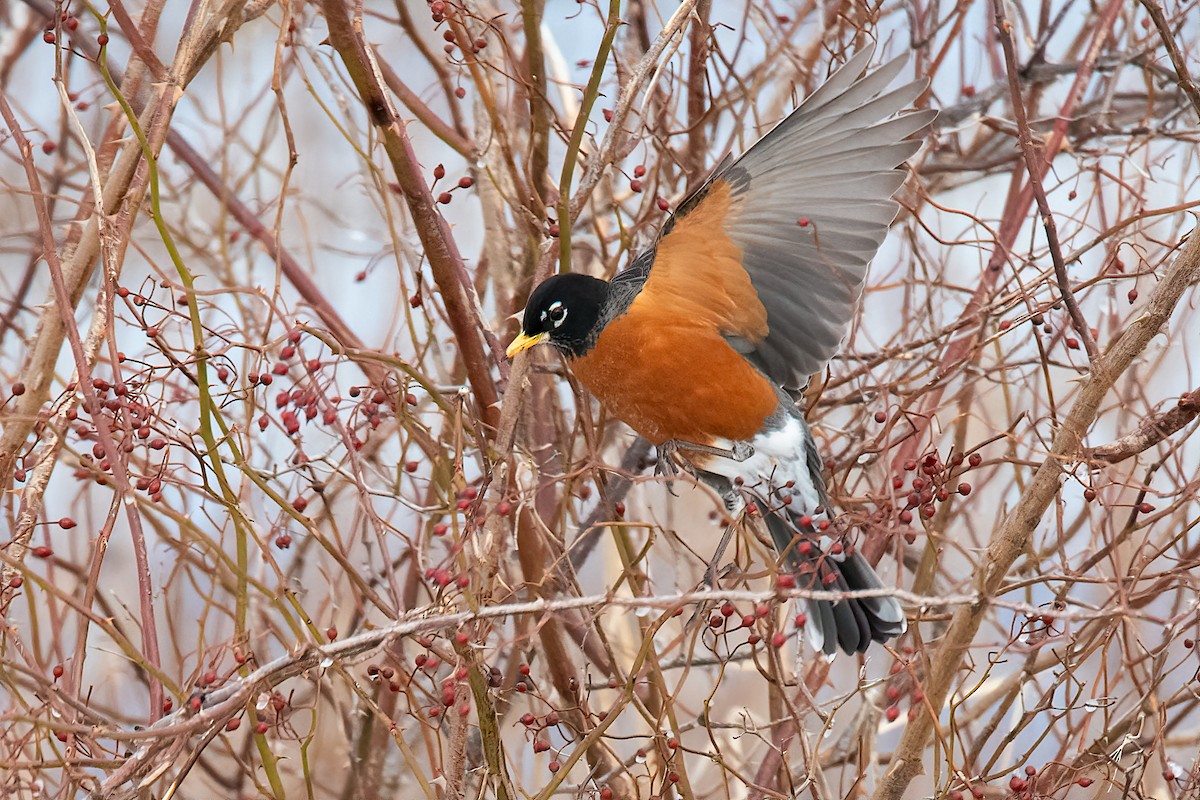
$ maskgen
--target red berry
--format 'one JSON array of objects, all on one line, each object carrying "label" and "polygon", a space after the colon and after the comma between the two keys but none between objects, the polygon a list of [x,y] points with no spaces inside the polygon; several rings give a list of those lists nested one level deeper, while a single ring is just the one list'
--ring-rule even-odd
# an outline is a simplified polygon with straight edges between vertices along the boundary
[{"label": "red berry", "polygon": [[462,189],[470,189],[473,185],[473,179],[468,176],[464,176],[459,179],[458,183],[458,187]]},{"label": "red berry", "polygon": [[1148,514],[1152,513],[1156,509],[1153,505],[1148,502],[1144,502],[1139,503],[1137,507],[1138,512],[1142,514]]},{"label": "red berry", "polygon": [[1081,787],[1086,788],[1091,786],[1093,782],[1092,778],[1085,777],[1081,777],[1075,782]]},{"label": "red berry", "polygon": [[256,726],[255,730],[256,734],[261,735],[266,734],[270,726],[265,722],[259,722]]},{"label": "red berry", "polygon": [[900,710],[897,705],[892,705],[887,707],[885,714],[888,721],[893,722],[897,720],[899,716]]},{"label": "red berry", "polygon": [[898,520],[903,524],[910,524],[913,519],[912,513],[908,510],[901,510],[898,515]]},{"label": "red berry", "polygon": [[1028,782],[1024,779],[1014,775],[1010,780],[1009,785],[1010,789],[1015,792],[1021,792],[1028,788]]},{"label": "red berry", "polygon": [[445,175],[445,168],[443,164],[439,164],[435,166],[433,172],[434,178],[438,180],[442,179]]},{"label": "red berry", "polygon": [[1135,288],[1129,290],[1127,294],[1128,302],[1131,304],[1135,302],[1138,298],[1138,290]]},{"label": "red berry", "polygon": [[98,46],[103,47],[107,45],[109,41],[108,34],[102,33],[97,36],[97,42]]},{"label": "red berry", "polygon": [[1004,331],[1008,330],[1012,324],[1011,320],[1002,320],[999,324],[999,330]]},{"label": "red berry", "polygon": [[288,549],[292,542],[292,537],[288,534],[281,534],[275,538],[275,546],[280,549]]},{"label": "red berry", "polygon": [[669,210],[669,204],[667,200],[661,196],[656,199],[656,205],[660,211],[665,212]]},{"label": "red berry", "polygon": [[1079,349],[1079,342],[1077,338],[1071,337],[1067,337],[1065,340],[1065,344],[1068,349],[1076,350]]},{"label": "red berry", "polygon": [[59,520],[59,525],[62,529],[67,530],[74,528],[77,524],[74,520],[68,517],[64,517]]},{"label": "red berry", "polygon": [[960,495],[965,496],[969,495],[972,491],[972,487],[970,483],[966,482],[962,482],[958,485],[957,489]]},{"label": "red berry", "polygon": [[772,647],[777,649],[782,647],[786,641],[785,635],[781,632],[778,632],[772,635],[771,642]]},{"label": "red berry", "polygon": [[977,467],[981,464],[982,460],[982,456],[977,453],[973,453],[968,457],[968,462],[971,467]]},{"label": "red berry", "polygon": [[54,44],[56,41],[56,33],[52,30],[48,30],[44,32],[43,37],[44,42],[50,44]]},{"label": "red berry", "polygon": [[31,549],[31,553],[38,558],[50,558],[53,554],[53,550],[48,546],[42,545],[40,546],[36,546]]},{"label": "red berry", "polygon": [[326,635],[328,639],[332,641],[337,639],[338,635],[338,629],[334,626],[330,626],[326,631]]},{"label": "red berry", "polygon": [[52,672],[53,676],[56,680],[62,677],[64,673],[64,668],[62,664],[57,664],[53,667]]},{"label": "red berry", "polygon": [[643,191],[643,184],[641,180],[635,179],[630,181],[630,190],[635,193],[639,193]]},{"label": "red berry", "polygon": [[777,578],[776,584],[778,589],[791,589],[795,587],[795,578],[793,575],[785,573],[786,574],[780,574]]},{"label": "red berry", "polygon": [[226,730],[231,732],[237,730],[240,726],[240,718],[236,718],[236,717],[229,720],[226,725]]}]

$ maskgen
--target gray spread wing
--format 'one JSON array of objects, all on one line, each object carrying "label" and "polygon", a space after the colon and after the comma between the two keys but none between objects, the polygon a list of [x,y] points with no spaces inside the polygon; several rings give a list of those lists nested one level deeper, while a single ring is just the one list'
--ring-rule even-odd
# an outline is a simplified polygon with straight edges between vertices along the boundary
[{"label": "gray spread wing", "polygon": [[889,91],[887,87],[902,70],[908,57],[901,57],[867,73],[871,49],[856,54],[791,114],[736,160],[724,162],[701,191],[680,206],[681,215],[699,203],[714,182],[723,180],[731,186],[730,210],[725,225],[726,234],[743,252],[742,264],[767,312],[768,335],[760,342],[730,341],[781,387],[799,388],[832,357],[845,334],[869,264],[882,243],[899,207],[892,197],[904,181],[905,173],[896,168],[919,149],[920,142],[909,138],[928,127],[935,111],[904,111],[922,93],[928,81],[915,81]]}]

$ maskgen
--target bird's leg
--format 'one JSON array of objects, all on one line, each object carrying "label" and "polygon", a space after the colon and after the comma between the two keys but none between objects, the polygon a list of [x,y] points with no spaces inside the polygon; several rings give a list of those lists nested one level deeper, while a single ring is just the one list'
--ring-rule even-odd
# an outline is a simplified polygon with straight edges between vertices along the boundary
[{"label": "bird's leg", "polygon": [[[711,487],[722,499],[729,514],[729,522],[724,531],[713,555],[707,565],[701,585],[710,590],[717,588],[718,566],[738,526],[738,520],[745,507],[745,501],[728,480],[722,476],[696,469],[694,474],[700,480]],[[706,612],[706,604],[699,604],[688,622],[689,628]]]},{"label": "bird's leg", "polygon": [[717,567],[738,525],[737,521],[745,507],[745,500],[728,479],[722,476],[704,471],[697,471],[695,476],[711,487],[721,498],[729,515],[730,520],[724,531],[715,551],[707,566],[704,582],[708,588],[715,588]]},{"label": "bird's leg", "polygon": [[718,457],[728,458],[741,463],[754,455],[754,447],[743,441],[737,441],[728,449],[674,439],[670,439],[657,446],[660,455],[667,454],[672,457],[682,450],[700,453]]}]

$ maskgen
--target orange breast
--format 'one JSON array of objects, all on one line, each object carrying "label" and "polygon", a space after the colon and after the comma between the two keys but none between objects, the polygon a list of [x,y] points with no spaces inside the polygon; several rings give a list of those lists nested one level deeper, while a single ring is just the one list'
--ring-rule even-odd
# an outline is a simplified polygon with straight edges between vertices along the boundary
[{"label": "orange breast", "polygon": [[570,362],[574,374],[612,413],[655,444],[674,439],[708,445],[718,438],[741,440],[753,438],[779,403],[771,382],[730,347],[710,323],[655,309],[640,297],[625,314],[607,324],[592,351]]}]

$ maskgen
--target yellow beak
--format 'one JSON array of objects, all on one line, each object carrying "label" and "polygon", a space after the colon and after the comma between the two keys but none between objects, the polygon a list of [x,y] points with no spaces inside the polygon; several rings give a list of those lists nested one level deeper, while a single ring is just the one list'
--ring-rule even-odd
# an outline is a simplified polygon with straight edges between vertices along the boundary
[{"label": "yellow beak", "polygon": [[532,336],[530,336],[522,332],[510,343],[506,350],[507,357],[511,358],[520,353],[533,347],[543,343],[549,339],[549,333],[545,332]]}]

